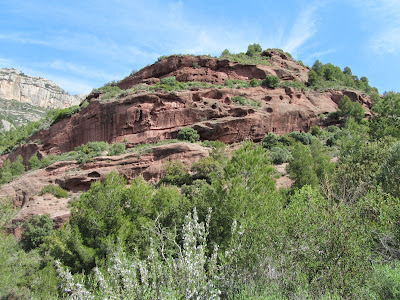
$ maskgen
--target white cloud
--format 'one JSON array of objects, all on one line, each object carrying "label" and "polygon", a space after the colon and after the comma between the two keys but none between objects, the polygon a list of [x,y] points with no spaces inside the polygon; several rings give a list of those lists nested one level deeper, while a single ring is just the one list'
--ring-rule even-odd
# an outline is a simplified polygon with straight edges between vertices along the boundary
[{"label": "white cloud", "polygon": [[300,13],[296,20],[287,38],[289,40],[281,47],[291,53],[295,53],[299,47],[300,47],[314,35],[317,31],[317,12],[319,5],[315,3],[300,12]]},{"label": "white cloud", "polygon": [[398,28],[388,28],[384,31],[379,34],[376,38],[371,41],[371,45],[373,49],[377,52],[382,53],[393,53],[391,54],[397,53],[400,49],[400,27],[396,27]]},{"label": "white cloud", "polygon": [[77,77],[90,78],[93,80],[108,81],[118,78],[122,75],[120,74],[112,74],[99,70],[91,68],[91,69],[83,65],[79,65],[67,62],[60,60],[56,60],[49,63],[42,63],[39,65],[48,65],[51,69],[73,74]]},{"label": "white cloud", "polygon": [[395,53],[400,51],[400,1],[396,0],[353,0],[354,4],[361,10],[368,20],[365,25],[367,26],[371,33],[369,43],[371,49],[376,52],[381,53]]},{"label": "white cloud", "polygon": [[320,60],[322,56],[323,56],[336,52],[336,50],[334,49],[327,49],[329,50],[314,52],[307,56],[304,60],[304,62],[311,64],[314,63],[315,60],[318,59]]},{"label": "white cloud", "polygon": [[[56,49],[61,51],[63,56],[49,57],[29,64],[33,69],[42,71],[41,76],[51,79],[57,79],[61,87],[72,92],[79,92],[78,87],[88,90],[90,85],[77,78],[82,78],[86,82],[105,82],[121,78],[130,72],[129,68],[139,68],[154,61],[158,56],[175,53],[209,54],[218,55],[226,48],[233,52],[246,51],[248,45],[257,42],[263,47],[276,47],[285,49],[293,54],[305,45],[317,32],[318,18],[318,10],[321,6],[321,1],[313,1],[300,11],[291,26],[285,27],[291,19],[280,20],[268,23],[268,27],[264,28],[254,20],[245,18],[226,23],[217,18],[199,14],[190,10],[185,1],[173,1],[147,0],[146,3],[137,1],[120,0],[118,5],[99,0],[98,4],[93,6],[82,1],[81,7],[86,8],[90,6],[90,10],[80,9],[73,5],[70,6],[56,1],[51,3],[50,9],[43,9],[48,3],[43,2],[41,7],[32,5],[27,8],[20,8],[27,14],[54,21],[61,19],[60,24],[74,24],[75,26],[65,26],[63,30],[58,31],[49,27],[39,33],[29,30],[12,33],[0,33],[0,38],[23,44],[30,44],[50,48],[49,54]],[[46,77],[46,74],[58,74],[57,77]],[[268,19],[268,9],[263,18]]]}]

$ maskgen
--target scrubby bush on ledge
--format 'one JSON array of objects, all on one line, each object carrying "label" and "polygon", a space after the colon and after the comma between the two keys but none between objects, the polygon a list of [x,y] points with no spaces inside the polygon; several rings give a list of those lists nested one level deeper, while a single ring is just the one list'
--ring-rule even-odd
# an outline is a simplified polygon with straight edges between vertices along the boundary
[{"label": "scrubby bush on ledge", "polygon": [[200,139],[200,135],[198,134],[196,130],[190,127],[183,127],[178,133],[177,137],[179,140],[183,140],[187,141],[194,142],[198,141]]},{"label": "scrubby bush on ledge", "polygon": [[42,188],[39,194],[42,195],[46,194],[47,193],[54,195],[57,198],[66,198],[68,194],[67,191],[60,187],[52,184],[51,184]]},{"label": "scrubby bush on ledge", "polygon": [[267,75],[265,79],[263,80],[262,85],[267,87],[270,88],[274,89],[279,86],[280,80],[277,76],[270,75]]}]

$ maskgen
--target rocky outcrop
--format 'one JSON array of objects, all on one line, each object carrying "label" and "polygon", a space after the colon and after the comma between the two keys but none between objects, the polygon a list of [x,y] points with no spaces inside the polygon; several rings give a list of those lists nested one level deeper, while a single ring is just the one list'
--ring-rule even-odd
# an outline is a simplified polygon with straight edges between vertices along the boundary
[{"label": "rocky outcrop", "polygon": [[[41,169],[27,173],[21,176],[16,180],[8,184],[3,185],[0,190],[0,199],[8,198],[13,201],[13,206],[21,209],[13,219],[14,224],[25,220],[35,214],[42,214],[49,213],[53,219],[58,220],[59,224],[68,220],[69,212],[68,200],[76,197],[77,193],[88,190],[93,182],[104,179],[106,175],[113,171],[117,172],[125,177],[129,181],[135,177],[141,176],[147,181],[155,183],[159,180],[162,174],[162,166],[167,161],[182,161],[186,166],[190,167],[192,163],[200,159],[209,155],[209,148],[203,147],[197,144],[181,142],[151,147],[145,151],[140,152],[138,151],[112,157],[108,156],[94,158],[94,161],[86,164],[79,164],[75,161],[63,161],[55,163],[45,169]],[[68,199],[58,199],[50,195],[39,196],[40,189],[49,184],[56,184],[70,192]]]},{"label": "rocky outcrop", "polygon": [[[332,120],[325,116],[336,110],[338,104],[344,95],[368,108],[371,103],[369,98],[358,92],[350,90],[318,92],[305,89],[283,88],[272,89],[260,86],[236,89],[219,87],[170,92],[157,91],[157,92],[146,91],[143,86],[155,84],[165,77],[175,76],[178,81],[199,81],[222,85],[226,79],[237,79],[248,81],[254,78],[263,79],[267,75],[275,75],[284,81],[296,80],[302,82],[307,82],[309,69],[294,61],[284,52],[272,49],[263,52],[262,55],[268,57],[269,65],[249,65],[203,56],[171,56],[143,69],[135,74],[119,82],[118,86],[123,89],[129,89],[138,84],[142,84],[142,89],[124,91],[118,98],[104,101],[100,92],[90,94],[85,101],[89,106],[83,105],[80,112],[59,121],[32,136],[28,142],[8,156],[12,161],[21,154],[26,165],[31,156],[36,153],[39,157],[71,151],[76,147],[93,141],[124,142],[128,149],[138,144],[147,144],[176,138],[179,131],[184,127],[189,126],[197,130],[202,140],[219,140],[229,144],[248,140],[259,141],[268,133],[282,134],[295,131],[308,131],[312,125],[328,126]],[[123,175],[129,180],[140,174],[145,180],[155,182],[160,179],[163,162],[170,160],[182,160],[187,166],[208,154],[208,150],[196,144],[178,143],[155,147],[150,151],[144,153],[132,152],[116,157],[97,157],[93,162],[81,165],[73,161],[56,163],[45,169],[27,173],[12,183],[4,185],[0,191],[0,197],[8,197],[12,199],[15,207],[23,207],[14,220],[16,222],[25,219],[33,213],[50,213],[54,219],[63,220],[67,218],[69,211],[65,200],[57,200],[49,196],[36,196],[42,187],[50,183],[58,185],[69,191],[70,197],[88,189],[93,182],[103,179],[109,172],[115,171]],[[292,183],[286,178],[282,178],[277,185],[286,187]],[[53,212],[50,207],[56,200],[61,208]],[[3,155],[0,159],[0,164],[8,158]]]},{"label": "rocky outcrop", "polygon": [[117,84],[122,89],[128,89],[139,83],[148,83],[163,77],[175,76],[178,81],[185,82],[194,81],[205,82],[213,84],[223,84],[226,79],[238,79],[248,81],[252,79],[263,79],[268,75],[278,76],[282,80],[295,80],[303,82],[307,82],[309,69],[298,64],[292,60],[285,59],[273,52],[269,60],[270,65],[252,65],[228,61],[230,60],[219,59],[206,56],[170,56],[150,66],[144,68],[132,76],[125,78]]},{"label": "rocky outcrop", "polygon": [[[197,130],[203,140],[220,140],[229,144],[248,139],[259,141],[265,135],[271,132],[278,134],[282,134],[294,131],[307,131],[313,125],[324,125],[321,116],[336,111],[338,100],[343,96],[345,92],[332,91],[323,93],[295,90],[291,88],[281,89],[269,89],[262,87],[255,87],[240,90],[232,89],[207,89],[199,91],[186,91],[171,93],[162,93],[132,94],[113,102],[103,102],[92,99],[88,107],[69,118],[60,121],[49,128],[38,133],[31,137],[31,141],[41,140],[41,144],[25,144],[12,154],[11,159],[21,154],[26,162],[32,154],[39,151],[44,154],[57,154],[73,150],[76,147],[91,141],[106,141],[110,143],[127,141],[127,145],[131,147],[140,143],[152,143],[167,139],[176,138],[179,130],[186,126],[190,126]],[[235,97],[244,97],[251,100],[255,106],[245,105],[237,105]]]},{"label": "rocky outcrop", "polygon": [[50,80],[38,77],[30,77],[15,69],[4,69],[0,69],[0,98],[11,100],[16,100],[20,102],[28,103],[37,106],[49,108],[63,108],[78,104],[84,99],[85,95],[71,95],[60,88],[57,84]]}]

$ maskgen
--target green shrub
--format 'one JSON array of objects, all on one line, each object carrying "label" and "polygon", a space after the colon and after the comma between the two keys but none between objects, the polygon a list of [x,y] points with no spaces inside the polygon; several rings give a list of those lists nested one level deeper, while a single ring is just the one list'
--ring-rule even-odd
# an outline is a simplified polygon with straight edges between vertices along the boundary
[{"label": "green shrub", "polygon": [[58,198],[65,198],[68,196],[67,191],[60,187],[52,184],[49,184],[41,189],[40,194],[41,195],[43,195],[47,193],[51,194]]},{"label": "green shrub", "polygon": [[180,186],[186,184],[190,183],[190,175],[187,168],[183,163],[182,161],[175,161],[173,162],[166,162],[163,167],[163,176],[160,181],[159,183],[162,184],[162,183]]},{"label": "green shrub", "polygon": [[21,236],[21,240],[20,242],[23,249],[27,251],[31,250],[37,247],[42,244],[44,240],[47,236],[51,235],[54,229],[54,225],[53,221],[47,213],[43,215],[36,215],[34,216],[23,224],[22,227],[24,230]]},{"label": "green shrub", "polygon": [[291,177],[294,181],[293,187],[298,188],[308,185],[315,187],[319,185],[318,177],[314,169],[314,163],[310,148],[298,142],[292,147],[291,155],[292,153],[293,158],[287,167],[287,170]]},{"label": "green shrub", "polygon": [[362,106],[359,102],[354,102],[349,99],[349,97],[345,96],[344,96],[339,103],[338,106],[339,111],[338,112],[339,116],[345,119],[351,118],[351,117],[358,121],[360,121],[364,116],[364,110]]},{"label": "green shrub", "polygon": [[316,126],[311,127],[310,130],[311,135],[316,136],[321,136],[323,132],[319,126],[318,125],[314,125]]},{"label": "green shrub", "polygon": [[172,86],[176,85],[177,81],[175,76],[170,76],[168,77],[162,78],[161,80],[161,84],[169,85]]},{"label": "green shrub", "polygon": [[254,101],[253,99],[249,99],[245,97],[241,96],[234,96],[231,98],[234,103],[238,105],[242,105],[258,107],[262,105],[260,104],[262,103]]},{"label": "green shrub", "polygon": [[231,54],[229,50],[227,49],[226,49],[221,53],[221,57],[223,57],[227,56]]},{"label": "green shrub", "polygon": [[330,125],[332,126],[327,127],[326,130],[331,133],[335,133],[341,130],[340,129],[338,126]]},{"label": "green shrub", "polygon": [[115,143],[113,144],[112,144],[108,151],[108,155],[110,156],[114,156],[119,155],[125,152],[126,148],[125,144],[121,143]]},{"label": "green shrub", "polygon": [[371,133],[374,138],[382,138],[389,135],[398,138],[400,137],[400,93],[387,92],[382,99],[380,97],[374,96],[375,102],[371,110],[373,115],[370,125],[370,129]]},{"label": "green shrub", "polygon": [[280,143],[285,146],[289,146],[293,145],[294,141],[294,139],[289,137],[290,136],[284,135],[282,135],[278,137],[278,139],[279,143]]},{"label": "green shrub", "polygon": [[251,57],[254,56],[254,55],[262,52],[262,47],[258,44],[254,43],[254,44],[248,46],[248,51],[247,49],[246,55],[251,56]]},{"label": "green shrub", "polygon": [[378,182],[382,185],[384,191],[391,194],[396,197],[400,197],[400,142],[396,142],[398,143],[393,144],[389,150],[387,159],[382,163],[378,174],[377,173],[377,178]]},{"label": "green shrub", "polygon": [[108,143],[106,142],[88,142],[87,144],[79,146],[74,149],[75,151],[84,153],[89,155],[93,157],[96,156],[102,155],[102,154],[108,147]]},{"label": "green shrub", "polygon": [[335,144],[336,146],[337,140],[337,136],[335,135],[333,135],[329,137],[328,138],[326,141],[326,145],[330,147],[334,146]]},{"label": "green shrub", "polygon": [[278,144],[278,136],[277,136],[273,133],[269,133],[268,135],[264,136],[261,142],[262,142],[262,146],[267,149],[269,149]]},{"label": "green shrub", "polygon": [[280,81],[278,77],[276,76],[271,75],[267,75],[265,79],[263,80],[262,85],[267,87],[270,88],[274,89],[279,86]]},{"label": "green shrub", "polygon": [[222,166],[220,162],[215,158],[211,156],[204,158],[192,164],[191,171],[195,174],[192,176],[196,179],[207,179],[209,183],[211,180],[211,174],[213,173],[217,175],[221,173],[222,171]]},{"label": "green shrub", "polygon": [[250,82],[250,86],[255,87],[259,86],[259,81],[257,79],[253,78],[252,78]]},{"label": "green shrub", "polygon": [[306,87],[304,83],[296,80],[296,79],[292,81],[284,81],[280,82],[278,86],[282,88],[287,88],[287,87],[296,89],[297,90],[304,90]]},{"label": "green shrub", "polygon": [[200,137],[196,130],[190,127],[184,127],[179,131],[177,136],[178,140],[184,140],[192,142],[195,142],[199,140],[200,138]]},{"label": "green shrub", "polygon": [[293,133],[289,133],[288,136],[291,137],[297,141],[301,142],[303,145],[307,145],[311,144],[312,140],[313,140],[313,136],[311,134],[304,132],[291,132]]},{"label": "green shrub", "polygon": [[38,157],[36,153],[30,157],[29,162],[29,169],[32,170],[40,169],[42,166],[42,164]]},{"label": "green shrub", "polygon": [[55,110],[56,111],[52,112],[54,115],[52,125],[56,123],[77,113],[81,110],[81,107],[79,106],[72,106],[67,108]]},{"label": "green shrub", "polygon": [[11,172],[13,176],[17,176],[21,175],[25,173],[25,167],[23,164],[23,159],[21,155],[18,155],[14,162],[11,163]]},{"label": "green shrub", "polygon": [[163,55],[159,57],[158,56],[157,61],[160,61],[168,57],[169,56]]},{"label": "green shrub", "polygon": [[274,164],[281,164],[287,162],[289,162],[292,157],[290,151],[285,148],[279,147],[280,146],[275,146],[271,148],[269,152],[269,156],[271,160]]},{"label": "green shrub", "polygon": [[23,160],[21,155],[19,155],[15,160],[15,161],[11,163],[9,159],[6,160],[0,170],[0,184],[5,183],[11,182],[14,179],[25,172],[25,167],[22,162]]}]

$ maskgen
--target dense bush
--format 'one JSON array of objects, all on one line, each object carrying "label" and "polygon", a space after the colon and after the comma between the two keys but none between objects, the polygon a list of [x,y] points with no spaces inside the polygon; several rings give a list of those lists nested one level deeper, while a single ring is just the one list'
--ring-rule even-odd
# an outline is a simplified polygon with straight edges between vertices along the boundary
[{"label": "dense bush", "polygon": [[358,121],[359,121],[364,118],[364,110],[362,106],[359,102],[354,102],[350,100],[347,96],[344,96],[341,100],[338,105],[338,113],[340,117],[347,119],[352,117]]},{"label": "dense bush", "polygon": [[177,137],[179,140],[183,140],[191,142],[195,142],[199,140],[200,138],[200,137],[196,130],[190,127],[184,127],[178,132]]},{"label": "dense bush", "polygon": [[216,176],[220,175],[221,174],[223,170],[223,166],[222,164],[214,154],[210,156],[202,159],[192,164],[191,171],[195,174],[193,175],[194,179],[205,179],[209,182],[211,182],[211,176],[215,175]]},{"label": "dense bush", "polygon": [[323,132],[319,126],[317,125],[316,125],[310,128],[310,134],[314,136],[321,136]]},{"label": "dense bush", "polygon": [[259,86],[259,81],[257,79],[253,78],[250,80],[250,86],[254,87]]},{"label": "dense bush", "polygon": [[177,161],[173,162],[168,162],[164,164],[163,169],[163,175],[160,181],[160,183],[164,183],[169,184],[180,186],[186,184],[187,184],[191,181],[190,176],[188,172],[188,168],[180,161]]},{"label": "dense bush", "polygon": [[269,155],[273,164],[281,164],[290,161],[292,157],[290,151],[283,147],[281,147],[275,146],[271,148],[269,152]]},{"label": "dense bush", "polygon": [[289,133],[288,136],[296,140],[297,141],[301,142],[303,145],[307,145],[311,144],[312,140],[313,140],[313,136],[309,133],[303,132],[291,132],[293,133]]},{"label": "dense bush", "polygon": [[257,107],[258,107],[262,104],[259,102],[257,102],[252,99],[249,99],[245,97],[241,96],[234,96],[231,98],[234,103],[238,105],[247,105]]},{"label": "dense bush", "polygon": [[111,156],[119,155],[125,152],[126,148],[125,144],[121,143],[116,143],[112,144],[108,151],[108,155]]},{"label": "dense bush", "polygon": [[15,160],[15,161],[11,163],[9,159],[6,160],[0,170],[0,184],[5,183],[11,182],[13,180],[24,173],[25,173],[25,167],[22,162],[23,162],[22,156],[20,154]]},{"label": "dense bush", "polygon": [[29,162],[29,169],[32,170],[40,169],[42,166],[42,164],[38,157],[36,153],[34,154],[30,157],[28,164]]},{"label": "dense bush", "polygon": [[81,110],[81,107],[79,106],[72,106],[67,108],[55,110],[50,112],[49,114],[53,115],[52,116],[53,121],[52,124],[56,123],[77,113]]},{"label": "dense bush", "polygon": [[345,88],[351,88],[358,89],[364,92],[369,93],[377,92],[377,89],[370,86],[367,78],[364,76],[359,79],[358,77],[353,75],[350,68],[345,67],[343,71],[338,67],[330,63],[323,64],[317,59],[309,72],[309,78],[307,84],[311,87],[315,89],[320,90],[332,88],[338,89]]},{"label": "dense bush", "polygon": [[30,219],[23,224],[22,226],[24,230],[21,236],[21,241],[20,241],[22,248],[28,251],[37,247],[44,242],[44,240],[47,236],[51,235],[54,229],[53,221],[47,213],[43,215],[35,215]]},{"label": "dense bush", "polygon": [[258,44],[253,44],[248,46],[248,49],[246,53],[243,52],[235,54],[229,52],[229,50],[225,49],[222,53],[220,57],[220,58],[227,59],[231,61],[237,62],[245,64],[254,64],[271,65],[268,57],[262,55],[262,49],[260,45]]},{"label": "dense bush", "polygon": [[262,52],[262,48],[259,44],[253,43],[255,44],[252,44],[248,46],[248,51],[247,49],[246,55],[251,56],[251,57],[258,53],[261,53]]},{"label": "dense bush", "polygon": [[381,184],[384,191],[393,195],[400,198],[400,142],[397,142],[390,147],[388,151],[388,155],[386,159],[385,159],[380,167],[377,177],[378,182]]},{"label": "dense bush", "polygon": [[400,93],[389,92],[385,94],[383,98],[377,98],[371,110],[373,115],[370,126],[370,130],[371,134],[374,138],[382,138],[389,135],[398,138],[400,137]]},{"label": "dense bush", "polygon": [[52,184],[49,184],[41,189],[40,194],[41,195],[43,195],[47,193],[51,194],[58,198],[66,198],[68,194],[67,195],[67,191],[60,187]]},{"label": "dense bush", "polygon": [[273,133],[269,133],[269,134],[263,137],[262,141],[261,141],[264,148],[269,149],[278,144],[279,140],[278,136],[277,136]]},{"label": "dense bush", "polygon": [[262,85],[267,87],[270,88],[274,89],[278,86],[280,82],[279,77],[271,75],[267,75],[265,79],[263,80]]}]

